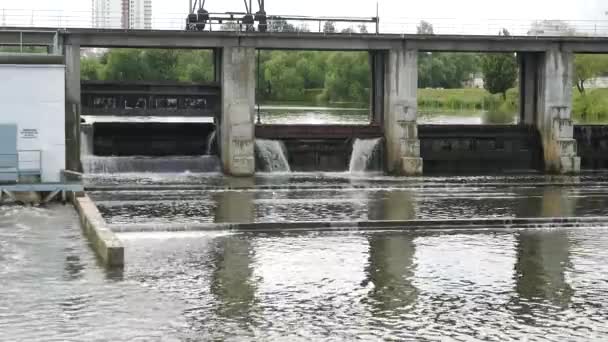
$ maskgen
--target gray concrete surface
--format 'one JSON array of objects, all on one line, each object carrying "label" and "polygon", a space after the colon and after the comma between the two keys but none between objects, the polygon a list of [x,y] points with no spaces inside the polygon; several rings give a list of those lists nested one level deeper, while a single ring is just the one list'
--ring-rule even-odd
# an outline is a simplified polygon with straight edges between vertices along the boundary
[{"label": "gray concrete surface", "polygon": [[105,221],[98,210],[95,204],[87,195],[80,197],[74,197],[73,200],[74,205],[79,215],[83,231],[90,242],[91,246],[107,267],[120,267],[124,266],[124,248],[122,243],[110,229],[106,225]]}]

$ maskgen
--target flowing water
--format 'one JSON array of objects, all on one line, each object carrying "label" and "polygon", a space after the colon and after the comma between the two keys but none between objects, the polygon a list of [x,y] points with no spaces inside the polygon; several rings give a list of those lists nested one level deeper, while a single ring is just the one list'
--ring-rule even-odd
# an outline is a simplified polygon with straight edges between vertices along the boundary
[{"label": "flowing water", "polygon": [[[364,125],[369,124],[369,109],[353,108],[336,108],[314,107],[292,106],[262,106],[260,116],[262,124],[306,124],[310,125],[341,124],[353,124]],[[513,124],[517,122],[517,115],[513,113],[504,114],[485,111],[451,111],[440,110],[420,109],[418,113],[418,124],[464,124],[471,125],[494,124]]]},{"label": "flowing water", "polygon": [[262,162],[261,168],[267,172],[290,172],[290,168],[285,149],[281,141],[273,140],[256,139],[255,144],[255,149],[260,161]]},{"label": "flowing water", "polygon": [[215,156],[178,156],[156,157],[134,156],[120,157],[114,156],[110,157],[90,156],[82,157],[83,170],[87,173],[97,174],[132,173],[141,172],[160,173],[183,172],[193,172],[197,173],[204,172],[220,172],[220,164],[219,159]]},{"label": "flowing water", "polygon": [[[295,341],[324,340],[339,341],[366,340],[567,341],[602,341],[607,339],[608,291],[608,231],[604,227],[559,228],[467,232],[447,231],[391,232],[316,232],[263,234],[219,232],[158,233],[119,233],[126,247],[126,268],[122,271],[105,271],[98,263],[82,235],[74,211],[69,207],[28,208],[1,206],[0,217],[0,341],[133,341],[282,340]],[[521,204],[538,202],[536,214],[575,213],[580,204],[569,203],[563,195],[570,189],[543,191],[541,186]],[[460,179],[461,188],[478,194],[481,209],[500,205],[513,189],[494,190],[475,184],[475,179]],[[418,211],[397,194],[387,194],[383,211],[394,218],[408,217]],[[585,188],[576,200],[606,211],[606,185],[599,189]],[[463,211],[474,206],[457,198],[445,204],[444,214],[457,205]],[[349,191],[351,202],[363,207],[371,204],[356,191]],[[241,201],[221,210],[238,212]],[[449,191],[434,189],[434,194],[449,198]],[[276,184],[272,179],[259,179],[260,186]],[[487,182],[498,183],[504,180],[487,178]],[[155,192],[140,192],[140,199]],[[181,199],[172,200],[177,208]]]},{"label": "flowing water", "polygon": [[358,172],[363,172],[367,171],[370,163],[374,155],[378,149],[380,142],[382,141],[380,137],[375,139],[356,139],[353,145],[353,148],[351,158],[349,165],[349,170],[351,173]]},{"label": "flowing water", "polygon": [[217,144],[217,132],[215,129],[209,136],[207,140],[207,144],[206,155],[212,155],[214,150],[214,146],[218,145]]}]

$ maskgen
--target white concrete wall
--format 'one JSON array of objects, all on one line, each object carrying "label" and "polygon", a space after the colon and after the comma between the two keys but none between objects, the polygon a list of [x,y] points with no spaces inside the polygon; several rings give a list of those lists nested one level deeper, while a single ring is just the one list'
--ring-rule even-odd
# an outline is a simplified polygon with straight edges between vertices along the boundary
[{"label": "white concrete wall", "polygon": [[0,123],[10,123],[18,125],[18,150],[41,150],[42,160],[38,160],[38,153],[20,153],[20,169],[37,168],[40,161],[42,170],[41,181],[46,182],[58,182],[60,178],[60,171],[65,169],[65,69],[63,65],[8,65],[0,65],[0,111]]}]

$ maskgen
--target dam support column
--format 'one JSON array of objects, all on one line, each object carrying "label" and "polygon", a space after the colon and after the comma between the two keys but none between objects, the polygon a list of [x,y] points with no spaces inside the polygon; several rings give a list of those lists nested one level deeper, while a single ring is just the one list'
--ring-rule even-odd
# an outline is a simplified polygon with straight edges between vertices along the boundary
[{"label": "dam support column", "polygon": [[520,111],[519,124],[531,126],[535,126],[537,118],[537,106],[539,79],[539,60],[543,53],[527,52],[517,54],[519,65],[519,79]]},{"label": "dam support column", "polygon": [[573,123],[571,119],[572,86],[574,69],[574,56],[572,52],[561,51],[556,48],[545,52],[538,64],[539,82],[537,100],[537,113],[536,124],[542,139],[544,155],[545,171],[549,173],[565,174],[580,173],[580,159],[577,155],[577,143],[573,135]]},{"label": "dam support column", "polygon": [[80,133],[81,99],[80,66],[80,44],[72,44],[68,45],[64,45],[65,67],[65,132],[66,154],[66,168],[69,170],[82,172],[82,168],[80,154]]},{"label": "dam support column", "polygon": [[417,62],[418,50],[409,48],[405,45],[400,48],[388,51],[385,67],[384,86],[384,118],[383,122],[385,131],[387,171],[392,174],[409,176],[422,174],[423,168],[423,162],[420,156],[420,142],[418,137],[417,120],[417,87],[418,67]]},{"label": "dam support column", "polygon": [[384,84],[386,52],[381,50],[369,51],[369,62],[371,75],[370,80],[370,123],[373,125],[382,125],[384,110]]},{"label": "dam support column", "polygon": [[256,52],[254,48],[234,47],[225,47],[221,54],[222,116],[220,125],[221,157],[224,173],[235,176],[252,176],[255,172],[254,143],[255,138],[254,133],[255,83],[255,58]]}]

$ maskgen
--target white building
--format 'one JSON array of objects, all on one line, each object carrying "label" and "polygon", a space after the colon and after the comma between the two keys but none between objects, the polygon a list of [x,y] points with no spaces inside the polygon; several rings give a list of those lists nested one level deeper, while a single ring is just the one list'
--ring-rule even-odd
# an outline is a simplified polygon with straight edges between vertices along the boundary
[{"label": "white building", "polygon": [[134,29],[152,29],[152,0],[129,0],[129,28]]},{"label": "white building", "polygon": [[92,0],[92,22],[94,28],[124,28],[123,11],[123,4],[124,0]]},{"label": "white building", "polygon": [[92,20],[94,29],[95,28],[152,29],[152,0],[92,0]]}]

